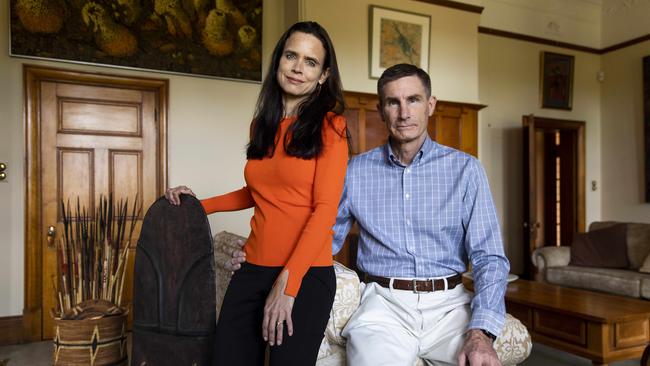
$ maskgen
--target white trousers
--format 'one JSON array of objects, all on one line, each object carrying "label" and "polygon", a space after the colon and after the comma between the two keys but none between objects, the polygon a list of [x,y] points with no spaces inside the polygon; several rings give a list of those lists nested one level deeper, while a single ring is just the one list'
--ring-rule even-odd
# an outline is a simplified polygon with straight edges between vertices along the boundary
[{"label": "white trousers", "polygon": [[460,284],[451,290],[421,293],[382,287],[375,283],[368,283],[363,293],[360,305],[342,332],[343,337],[347,338],[347,366],[412,366],[418,357],[423,358],[428,365],[456,365],[458,353],[463,345],[467,328],[471,316],[470,303],[473,296]]}]

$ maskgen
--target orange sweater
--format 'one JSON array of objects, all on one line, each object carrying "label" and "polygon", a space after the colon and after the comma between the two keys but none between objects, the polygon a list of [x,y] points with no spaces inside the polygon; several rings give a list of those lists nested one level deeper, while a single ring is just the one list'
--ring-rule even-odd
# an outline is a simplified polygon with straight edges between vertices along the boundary
[{"label": "orange sweater", "polygon": [[254,207],[254,213],[251,219],[251,232],[244,248],[249,263],[265,266],[283,266],[289,273],[285,294],[296,297],[304,275],[311,266],[332,266],[332,242],[333,230],[346,172],[348,155],[347,144],[344,130],[346,123],[345,118],[330,113],[333,123],[323,120],[323,148],[321,156],[308,160],[286,155],[282,142],[288,127],[296,118],[286,118],[281,121],[278,132],[280,136],[273,157],[260,160],[249,159],[243,172],[247,185],[241,189],[230,193],[202,200],[202,205],[208,214],[220,211],[231,211]]}]

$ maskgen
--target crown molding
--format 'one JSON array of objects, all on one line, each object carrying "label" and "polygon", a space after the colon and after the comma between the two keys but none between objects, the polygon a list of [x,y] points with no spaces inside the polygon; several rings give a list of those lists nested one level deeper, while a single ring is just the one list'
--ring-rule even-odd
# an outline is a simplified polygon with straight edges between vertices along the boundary
[{"label": "crown molding", "polygon": [[484,11],[484,7],[469,4],[456,1],[448,0],[414,0],[417,1],[427,3],[440,6],[451,8],[464,11],[480,14]]}]

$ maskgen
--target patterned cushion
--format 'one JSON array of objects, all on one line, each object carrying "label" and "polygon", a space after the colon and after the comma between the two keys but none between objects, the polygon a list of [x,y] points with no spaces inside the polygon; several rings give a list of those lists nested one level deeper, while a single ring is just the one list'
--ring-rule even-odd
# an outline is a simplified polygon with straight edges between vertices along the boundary
[{"label": "patterned cushion", "polygon": [[527,329],[520,321],[509,314],[506,314],[504,327],[501,333],[494,343],[494,348],[501,361],[504,366],[511,365],[515,365],[524,361],[530,354],[532,350],[532,341]]},{"label": "patterned cushion", "polygon": [[358,275],[352,270],[335,261],[334,263],[337,286],[333,307],[330,315],[330,319],[327,325],[325,335],[328,341],[341,346],[345,346],[346,340],[341,335],[342,330],[345,326],[352,315],[359,305],[362,289]]}]

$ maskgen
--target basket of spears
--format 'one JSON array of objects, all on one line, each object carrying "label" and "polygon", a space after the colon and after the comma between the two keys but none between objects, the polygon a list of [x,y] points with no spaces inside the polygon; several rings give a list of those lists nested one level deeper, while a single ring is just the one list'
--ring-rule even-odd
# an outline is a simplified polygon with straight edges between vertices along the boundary
[{"label": "basket of spears", "polygon": [[76,211],[73,215],[70,203],[61,202],[63,221],[63,236],[57,242],[57,276],[54,283],[57,307],[50,312],[54,320],[54,340],[53,364],[73,366],[82,365],[128,365],[126,326],[128,310],[122,307],[122,296],[125,278],[125,271],[129,257],[129,247],[137,219],[140,215],[142,208],[137,199],[130,212],[128,200],[115,203],[112,196],[100,196],[99,203],[91,216],[85,207],[81,208],[77,198]]}]

